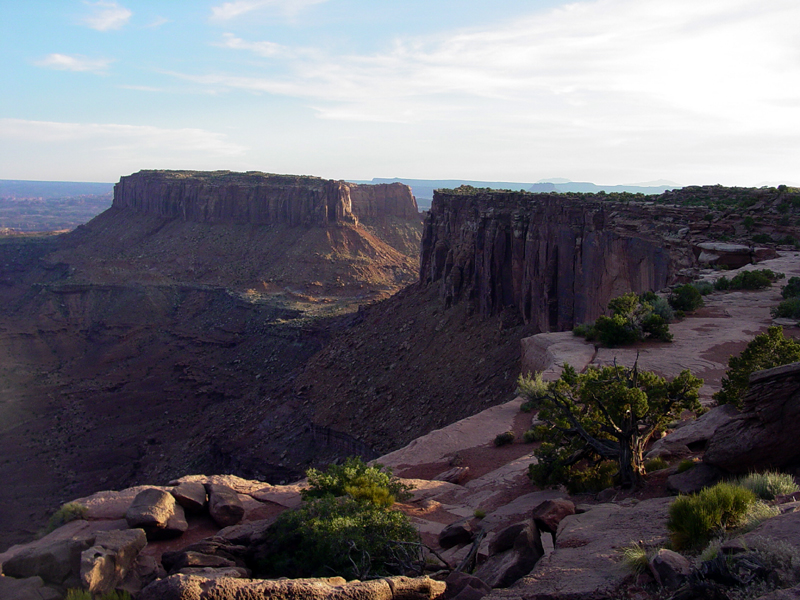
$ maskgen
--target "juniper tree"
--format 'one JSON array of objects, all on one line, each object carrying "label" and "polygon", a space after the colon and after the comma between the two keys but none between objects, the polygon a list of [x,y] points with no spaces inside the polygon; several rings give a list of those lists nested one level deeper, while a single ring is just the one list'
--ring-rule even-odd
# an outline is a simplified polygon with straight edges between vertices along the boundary
[{"label": "juniper tree", "polygon": [[636,486],[644,472],[643,451],[655,432],[679,416],[683,410],[699,411],[698,391],[703,382],[685,370],[670,381],[649,371],[639,371],[637,362],[631,369],[618,365],[589,369],[585,374],[578,374],[567,364],[560,379],[549,383],[545,390],[530,383],[534,380],[530,375],[520,377],[517,390],[538,412],[538,418],[543,424],[536,428],[536,437],[543,442],[536,452],[538,464],[531,466],[531,476],[538,485],[563,483],[578,466],[612,460],[618,463],[618,480],[624,486]]}]

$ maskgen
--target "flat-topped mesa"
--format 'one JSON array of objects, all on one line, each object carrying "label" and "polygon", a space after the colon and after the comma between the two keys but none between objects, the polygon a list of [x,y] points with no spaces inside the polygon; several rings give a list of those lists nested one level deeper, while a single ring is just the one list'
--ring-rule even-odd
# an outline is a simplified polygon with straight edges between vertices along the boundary
[{"label": "flat-topped mesa", "polygon": [[552,195],[466,189],[436,191],[423,233],[420,279],[422,285],[438,284],[445,304],[469,300],[484,317],[508,309],[540,331],[563,331],[601,315],[610,299],[630,291],[658,290],[675,281],[680,270],[696,264],[688,239],[692,229],[684,225],[695,219],[704,222],[691,208],[686,210]]},{"label": "flat-topped mesa", "polygon": [[[360,218],[367,220],[391,215],[409,218],[416,210],[416,202],[408,186],[396,185],[356,186],[343,181],[327,180],[316,177],[268,174],[258,172],[238,173],[226,171],[203,172],[154,170],[139,172],[122,178],[115,186],[113,206],[155,216],[201,223],[224,222],[238,222],[252,224],[277,224],[289,226],[325,226],[335,224],[357,224]],[[355,189],[355,198],[351,198],[351,188]]]}]

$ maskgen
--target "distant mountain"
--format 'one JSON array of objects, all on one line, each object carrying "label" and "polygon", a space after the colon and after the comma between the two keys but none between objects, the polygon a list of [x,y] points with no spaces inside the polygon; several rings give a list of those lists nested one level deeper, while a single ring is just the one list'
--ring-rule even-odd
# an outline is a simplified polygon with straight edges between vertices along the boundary
[{"label": "distant mountain", "polygon": [[420,209],[425,210],[429,209],[432,201],[434,190],[445,188],[456,188],[462,185],[470,185],[475,187],[496,189],[521,190],[537,193],[546,193],[555,192],[564,193],[569,192],[578,193],[619,192],[640,193],[648,195],[657,195],[666,191],[683,187],[665,180],[654,181],[647,184],[602,185],[586,182],[574,182],[561,178],[545,179],[535,183],[525,182],[482,181],[457,179],[437,180],[398,178],[373,178],[372,180],[352,181],[356,183],[367,183],[371,184],[400,182],[410,186],[416,198]]},{"label": "distant mountain", "polygon": [[77,182],[36,181],[18,180],[0,180],[0,198],[39,198],[46,199],[61,198],[90,195],[103,195],[113,192],[114,183]]}]

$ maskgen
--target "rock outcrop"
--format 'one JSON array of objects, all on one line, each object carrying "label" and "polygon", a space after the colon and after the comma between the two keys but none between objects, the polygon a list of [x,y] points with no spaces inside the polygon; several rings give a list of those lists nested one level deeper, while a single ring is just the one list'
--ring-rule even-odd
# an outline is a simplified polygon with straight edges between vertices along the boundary
[{"label": "rock outcrop", "polygon": [[307,176],[279,175],[256,172],[241,173],[227,172],[160,171],[142,171],[122,178],[115,187],[113,206],[117,208],[130,209],[153,216],[199,223],[238,223],[298,226],[326,226],[332,224],[355,224],[360,219],[371,220],[392,216],[412,219],[418,216],[417,205],[409,187],[402,184],[359,185]]},{"label": "rock outcrop", "polygon": [[600,200],[576,199],[553,195],[465,190],[436,191],[423,234],[420,283],[438,285],[446,305],[469,299],[484,317],[511,308],[526,323],[533,324],[538,331],[560,331],[594,319],[602,313],[609,299],[629,291],[658,290],[675,281],[681,269],[694,265],[696,260],[687,241],[692,228],[683,226],[682,221],[691,222],[691,210],[644,205],[629,205]]},{"label": "rock outcrop", "polygon": [[797,433],[795,428],[786,425],[797,423],[800,418],[800,362],[753,373],[750,378],[750,388],[744,400],[741,414],[719,427],[710,440],[704,458],[705,462],[733,473],[743,473],[771,468],[784,468],[800,463],[800,447],[797,443]]}]

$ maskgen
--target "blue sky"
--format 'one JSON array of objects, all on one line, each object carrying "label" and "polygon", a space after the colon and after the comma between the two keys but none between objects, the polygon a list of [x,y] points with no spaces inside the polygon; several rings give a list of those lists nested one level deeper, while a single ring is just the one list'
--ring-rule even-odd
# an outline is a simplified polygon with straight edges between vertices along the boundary
[{"label": "blue sky", "polygon": [[554,177],[605,184],[646,182],[664,179],[683,184],[756,185],[800,181],[800,8],[798,0],[595,0],[572,2],[549,0],[245,0],[223,1],[0,0],[0,179],[110,181],[145,168],[255,170],[349,179],[381,177],[531,181]]}]

